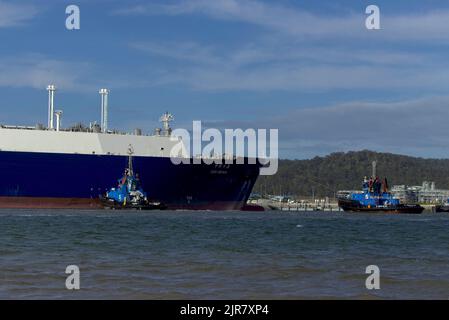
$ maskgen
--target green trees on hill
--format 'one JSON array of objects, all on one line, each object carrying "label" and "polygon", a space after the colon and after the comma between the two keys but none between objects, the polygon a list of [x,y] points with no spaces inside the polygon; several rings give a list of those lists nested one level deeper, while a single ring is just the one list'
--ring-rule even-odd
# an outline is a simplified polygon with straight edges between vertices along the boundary
[{"label": "green trees on hill", "polygon": [[280,160],[278,173],[273,176],[260,176],[253,191],[264,194],[286,194],[300,196],[332,197],[339,190],[361,189],[361,182],[364,176],[371,176],[371,161],[377,161],[377,175],[382,178],[387,176],[390,186],[402,184],[411,185],[421,185],[423,181],[435,181],[437,188],[449,188],[449,159],[427,159],[387,153],[380,153],[366,150],[355,152],[344,152],[333,153],[324,157],[317,157],[307,160]]}]

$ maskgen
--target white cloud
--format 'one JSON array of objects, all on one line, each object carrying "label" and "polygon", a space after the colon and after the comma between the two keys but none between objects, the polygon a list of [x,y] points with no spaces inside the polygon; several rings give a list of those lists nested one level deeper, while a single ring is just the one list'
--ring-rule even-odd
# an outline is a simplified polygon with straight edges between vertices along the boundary
[{"label": "white cloud", "polygon": [[449,40],[448,24],[449,18],[449,11],[446,9],[424,12],[392,16],[387,16],[383,19],[382,34],[382,38],[388,40],[406,42],[419,40],[428,43],[438,41],[443,41],[443,43],[437,42],[435,44],[447,44]]},{"label": "white cloud", "polygon": [[109,68],[105,68],[101,65],[87,61],[74,61],[70,59],[60,59],[37,53],[31,53],[29,54],[19,54],[15,56],[0,56],[0,87],[30,88],[41,89],[45,89],[48,84],[54,84],[65,91],[86,92],[94,92],[101,87],[106,87],[111,89],[135,87],[147,87],[151,85],[149,79],[140,79],[134,78],[130,73],[120,73],[120,69]]},{"label": "white cloud", "polygon": [[33,5],[19,4],[15,3],[9,3],[4,1],[0,1],[0,28],[5,27],[10,27],[20,25],[33,18],[39,11],[37,7]]},{"label": "white cloud", "polygon": [[217,63],[221,60],[213,54],[211,47],[202,46],[194,42],[170,43],[141,42],[136,42],[129,45],[133,48],[153,55],[171,58],[173,59],[186,61],[199,63],[203,64],[210,63]]},{"label": "white cloud", "polygon": [[128,7],[115,11],[116,14],[125,15],[171,15],[169,16],[200,14],[214,19],[236,21],[256,25],[273,31],[304,40],[327,38],[331,40],[340,39],[353,39],[375,41],[401,41],[418,40],[427,42],[436,40],[449,41],[449,34],[447,30],[447,21],[449,21],[449,11],[445,10],[414,13],[406,13],[399,15],[393,15],[383,12],[381,7],[381,30],[369,31],[365,28],[365,20],[367,16],[364,11],[335,16],[313,14],[295,7],[287,7],[276,4],[253,0],[185,0],[167,4],[151,4]]},{"label": "white cloud", "polygon": [[319,154],[326,154],[331,152],[367,149],[424,156],[445,157],[449,156],[447,121],[449,117],[449,96],[442,96],[392,102],[355,102],[312,108],[303,108],[288,112],[277,117],[265,118],[249,121],[224,121],[206,124],[211,127],[228,128],[275,128],[279,129],[282,156],[310,157]]},{"label": "white cloud", "polygon": [[156,4],[140,5],[122,9],[115,11],[116,14],[127,15],[173,15],[202,14],[210,17],[214,19],[238,21],[253,24],[292,35],[299,36],[316,36],[325,35],[329,33],[346,33],[349,31],[359,29],[358,26],[364,26],[364,15],[352,15],[349,17],[338,18],[326,17],[319,17],[302,10],[251,0],[185,0],[170,4]]},{"label": "white cloud", "polygon": [[[177,2],[142,5],[123,9],[117,13],[131,15],[176,15],[198,14],[205,15],[213,19],[237,21],[253,24],[265,28],[261,34],[257,33],[248,43],[227,43],[223,45],[213,41],[206,44],[197,43],[191,40],[166,42],[154,41],[131,43],[132,47],[159,59],[157,65],[153,65],[153,83],[161,85],[181,85],[195,90],[224,91],[245,90],[252,91],[283,90],[313,92],[347,89],[377,89],[395,91],[406,89],[422,89],[432,93],[444,93],[449,87],[449,64],[444,51],[432,50],[423,45],[420,50],[411,52],[405,47],[399,47],[397,43],[421,40],[431,44],[449,39],[449,32],[444,32],[449,16],[449,11],[433,12],[394,16],[382,14],[382,31],[367,31],[364,22],[366,15],[362,12],[331,17],[312,14],[301,9],[255,0],[185,0]],[[390,46],[385,46],[384,40],[390,40]],[[372,45],[377,41],[379,45]]]},{"label": "white cloud", "polygon": [[[449,86],[449,64],[433,53],[411,54],[399,51],[390,51],[358,49],[335,48],[331,51],[326,47],[306,47],[292,43],[279,42],[258,42],[236,49],[216,48],[191,42],[165,43],[133,43],[132,47],[154,56],[171,61],[159,61],[158,69],[166,68],[154,78],[155,83],[166,85],[170,84],[183,85],[196,90],[249,90],[253,91],[278,90],[321,91],[343,89],[380,89],[397,90],[407,88],[424,88],[435,91],[446,90]],[[173,65],[171,60],[181,62]]]},{"label": "white cloud", "polygon": [[0,57],[0,86],[7,87],[28,87],[40,89],[45,88],[48,84],[53,83],[68,90],[82,91],[87,89],[86,78],[90,71],[91,67],[88,63],[76,62],[70,62],[49,58],[43,55],[37,54],[29,54],[27,55],[21,55],[14,57]]},{"label": "white cloud", "polygon": [[[307,12],[296,7],[285,7],[278,4],[253,0],[216,0],[185,0],[169,4],[145,5],[122,10],[120,14],[155,15],[201,15],[218,20],[252,24],[261,28],[251,28],[249,32],[253,37],[245,43],[239,37],[223,44],[213,40],[204,44],[192,42],[190,37],[185,44],[176,37],[174,41],[160,42],[153,41],[134,43],[134,48],[150,55],[149,61],[157,61],[152,67],[159,68],[154,83],[185,86],[196,90],[215,91],[245,91],[266,92],[270,90],[329,94],[329,99],[334,99],[332,92],[355,91],[359,97],[362,92],[373,99],[375,92],[381,92],[378,99],[383,100],[398,93],[401,97],[410,96],[410,100],[395,102],[373,102],[359,101],[315,108],[304,108],[283,112],[284,105],[271,105],[272,110],[279,110],[280,117],[259,118],[251,122],[211,122],[210,127],[279,128],[283,156],[296,156],[305,157],[337,151],[367,149],[424,156],[449,157],[447,122],[449,115],[449,64],[447,56],[449,10],[394,14],[382,12],[380,32],[365,30],[364,11],[331,17]],[[432,98],[416,99],[418,95]]]}]

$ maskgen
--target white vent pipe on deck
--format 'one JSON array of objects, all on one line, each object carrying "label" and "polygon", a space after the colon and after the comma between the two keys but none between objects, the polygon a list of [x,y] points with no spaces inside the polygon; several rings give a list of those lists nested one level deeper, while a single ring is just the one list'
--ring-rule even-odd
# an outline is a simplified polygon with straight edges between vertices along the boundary
[{"label": "white vent pipe on deck", "polygon": [[99,90],[99,92],[101,96],[101,129],[104,133],[108,131],[108,97],[109,91],[105,88],[103,88]]},{"label": "white vent pipe on deck", "polygon": [[62,110],[58,110],[54,113],[56,117],[56,131],[60,131],[61,125],[61,120],[63,112]]},{"label": "white vent pipe on deck", "polygon": [[48,85],[47,88],[48,94],[49,92],[48,101],[48,129],[53,130],[54,128],[54,97],[56,89],[55,85]]}]

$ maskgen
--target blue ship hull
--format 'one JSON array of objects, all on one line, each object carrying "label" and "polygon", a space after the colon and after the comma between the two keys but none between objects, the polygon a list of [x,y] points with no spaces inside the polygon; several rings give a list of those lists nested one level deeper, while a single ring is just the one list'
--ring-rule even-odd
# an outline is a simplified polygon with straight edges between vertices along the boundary
[{"label": "blue ship hull", "polygon": [[[117,178],[122,176],[128,160],[128,156],[37,153],[0,151],[0,170],[2,177],[0,184],[0,207],[16,207],[67,208],[71,207],[82,208],[101,207],[99,196],[117,184]],[[260,164],[208,165],[204,164],[188,165],[189,164],[174,165],[168,157],[141,157],[135,156],[133,159],[134,171],[140,175],[143,189],[147,192],[149,198],[163,202],[171,209],[199,209],[238,210],[243,208],[259,174]]]}]

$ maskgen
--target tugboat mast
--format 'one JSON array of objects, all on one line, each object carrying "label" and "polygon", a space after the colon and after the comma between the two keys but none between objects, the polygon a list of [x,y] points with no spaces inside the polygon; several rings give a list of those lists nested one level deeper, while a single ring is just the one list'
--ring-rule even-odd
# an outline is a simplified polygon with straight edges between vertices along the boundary
[{"label": "tugboat mast", "polygon": [[129,154],[128,161],[128,174],[129,176],[133,176],[133,169],[132,158],[132,154],[134,153],[132,145],[129,145],[128,150],[128,156]]}]

